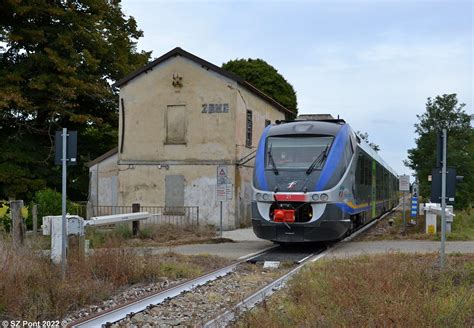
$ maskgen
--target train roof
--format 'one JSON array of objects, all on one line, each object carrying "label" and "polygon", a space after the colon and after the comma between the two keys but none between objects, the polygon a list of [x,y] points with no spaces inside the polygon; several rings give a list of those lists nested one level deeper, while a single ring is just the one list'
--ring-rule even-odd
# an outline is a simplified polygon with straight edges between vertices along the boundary
[{"label": "train roof", "polygon": [[335,136],[338,132],[342,126],[342,124],[334,122],[320,121],[321,120],[314,121],[303,120],[299,121],[284,122],[280,124],[272,125],[268,132],[267,136],[290,135],[298,134],[299,135],[307,134],[314,135],[328,135]]}]

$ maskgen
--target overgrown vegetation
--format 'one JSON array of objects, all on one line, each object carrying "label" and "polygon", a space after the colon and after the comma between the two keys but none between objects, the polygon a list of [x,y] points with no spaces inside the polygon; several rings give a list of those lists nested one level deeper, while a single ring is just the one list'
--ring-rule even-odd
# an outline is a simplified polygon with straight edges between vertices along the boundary
[{"label": "overgrown vegetation", "polygon": [[58,320],[70,312],[89,304],[100,302],[119,292],[124,288],[133,284],[155,282],[166,280],[187,279],[215,269],[226,264],[227,260],[213,256],[186,256],[169,253],[155,256],[139,256],[133,251],[122,249],[104,249],[85,258],[77,257],[70,257],[67,278],[62,281],[59,267],[51,264],[49,258],[39,257],[32,247],[18,250],[12,250],[9,239],[0,238],[0,320]]},{"label": "overgrown vegetation", "polygon": [[[387,240],[387,239],[398,240],[407,240],[411,239],[420,240],[441,240],[441,220],[439,216],[437,222],[437,232],[435,235],[425,234],[425,215],[418,215],[415,219],[416,225],[409,225],[411,218],[409,209],[406,209],[406,217],[407,227],[403,231],[403,217],[401,211],[396,211],[386,218],[379,222],[368,231],[357,238],[358,241]],[[474,240],[474,211],[470,209],[459,211],[455,211],[455,215],[451,228],[451,233],[446,234],[447,241],[463,241]],[[390,226],[389,219],[393,220]]]},{"label": "overgrown vegetation", "polygon": [[474,255],[452,255],[447,258],[447,269],[441,272],[435,265],[437,258],[436,254],[421,255],[387,254],[373,257],[366,256],[341,260],[326,260],[314,263],[293,278],[285,290],[277,293],[268,301],[238,322],[238,327],[380,327],[471,327],[474,323],[473,309],[474,305]]},{"label": "overgrown vegetation", "polygon": [[[38,204],[38,220],[41,221],[43,216],[61,215],[62,209],[62,197],[61,193],[51,189],[47,188],[36,192],[33,199],[33,203]],[[71,210],[73,210],[76,205],[68,199],[66,203],[67,212],[72,213]]]},{"label": "overgrown vegetation", "polygon": [[[28,230],[31,230],[33,226],[32,211],[33,204],[37,205],[38,213],[37,211],[38,226],[42,225],[42,219],[44,216],[61,215],[62,207],[62,197],[60,192],[47,188],[46,189],[40,190],[35,193],[32,201],[28,204],[25,203],[22,212],[25,224]],[[0,201],[0,231],[9,232],[11,223],[9,205],[9,201]],[[84,211],[84,207],[77,203],[73,202],[68,199],[66,203],[66,207],[67,213],[74,214],[78,214]]]}]

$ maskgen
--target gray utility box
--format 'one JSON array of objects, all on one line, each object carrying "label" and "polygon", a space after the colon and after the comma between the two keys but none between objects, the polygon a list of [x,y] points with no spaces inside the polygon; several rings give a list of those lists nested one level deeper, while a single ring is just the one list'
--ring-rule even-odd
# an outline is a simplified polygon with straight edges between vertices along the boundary
[{"label": "gray utility box", "polygon": [[[84,235],[84,219],[76,215],[66,215],[67,225],[66,229],[67,235],[77,235],[81,236]],[[43,222],[42,227],[43,235],[51,235],[52,231],[52,227],[53,223],[52,222],[57,220],[61,221],[63,216],[43,216]]]}]

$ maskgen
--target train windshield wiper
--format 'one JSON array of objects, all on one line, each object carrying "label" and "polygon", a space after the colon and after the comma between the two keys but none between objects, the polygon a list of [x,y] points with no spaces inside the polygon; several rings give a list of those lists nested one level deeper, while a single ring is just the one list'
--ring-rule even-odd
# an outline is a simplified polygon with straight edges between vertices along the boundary
[{"label": "train windshield wiper", "polygon": [[329,148],[329,144],[328,144],[321,154],[318,156],[308,168],[306,171],[307,176],[309,174],[315,169],[316,165],[321,165],[324,161],[327,156],[327,152]]},{"label": "train windshield wiper", "polygon": [[271,148],[272,150],[272,145],[270,145],[270,147],[268,151],[268,157],[272,166],[274,174],[277,175],[279,174],[278,170],[273,157],[272,155]]}]

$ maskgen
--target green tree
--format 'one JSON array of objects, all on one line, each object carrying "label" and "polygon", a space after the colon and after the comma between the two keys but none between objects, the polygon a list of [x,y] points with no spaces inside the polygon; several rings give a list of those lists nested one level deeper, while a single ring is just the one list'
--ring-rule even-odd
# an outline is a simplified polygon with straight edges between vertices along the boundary
[{"label": "green tree", "polygon": [[420,122],[415,124],[415,131],[418,136],[415,140],[416,144],[416,148],[408,150],[408,158],[404,164],[415,171],[420,185],[420,194],[425,197],[429,197],[431,186],[427,179],[431,172],[432,168],[436,167],[436,140],[437,132],[445,128],[447,129],[448,138],[447,151],[447,166],[457,168],[457,175],[464,175],[464,181],[457,184],[456,191],[456,207],[463,208],[473,201],[473,188],[474,180],[472,176],[473,158],[474,154],[472,145],[473,135],[473,130],[470,124],[470,118],[463,109],[465,104],[458,104],[457,94],[445,94],[434,99],[428,98],[426,105],[426,112],[421,115],[416,115]]},{"label": "green tree", "polygon": [[150,52],[136,52],[136,42],[144,34],[138,29],[134,18],[124,16],[121,9],[120,0],[73,0],[59,1],[37,0],[1,0],[0,5],[0,85],[0,138],[2,142],[0,153],[0,198],[16,197],[30,200],[36,190],[48,187],[60,189],[60,168],[53,166],[53,137],[55,131],[63,127],[78,131],[78,143],[79,165],[69,168],[69,192],[72,199],[85,199],[87,194],[88,171],[84,163],[116,145],[117,105],[116,92],[110,84],[146,63],[150,56]]},{"label": "green tree", "polygon": [[367,132],[362,133],[361,131],[357,131],[356,133],[362,140],[366,141],[373,150],[377,152],[380,151],[380,146],[372,142],[369,142],[369,136]]},{"label": "green tree", "polygon": [[263,60],[261,59],[252,59],[241,59],[231,60],[223,64],[222,68],[239,76],[257,88],[262,91],[293,112],[296,116],[298,111],[297,106],[297,98],[293,86],[272,66]]}]

